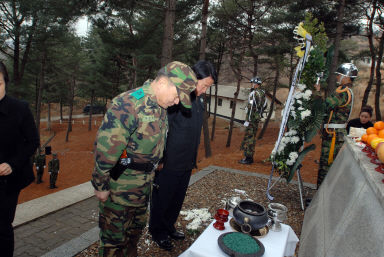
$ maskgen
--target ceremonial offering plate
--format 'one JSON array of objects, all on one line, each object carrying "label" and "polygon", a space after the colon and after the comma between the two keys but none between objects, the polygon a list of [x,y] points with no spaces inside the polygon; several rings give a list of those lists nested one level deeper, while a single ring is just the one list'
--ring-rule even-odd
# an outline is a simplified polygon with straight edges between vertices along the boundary
[{"label": "ceremonial offering plate", "polygon": [[[269,227],[267,226],[264,227],[257,230],[253,230],[248,234],[254,237],[261,238],[267,235],[269,231]],[[231,228],[237,232],[242,232],[241,229],[240,225],[236,223],[236,221],[232,218],[231,217],[230,224]]]},{"label": "ceremonial offering plate", "polygon": [[265,251],[265,248],[261,242],[257,239],[249,235],[239,232],[229,232],[223,234],[219,236],[218,240],[218,244],[222,251],[230,256],[237,257],[262,257]]}]

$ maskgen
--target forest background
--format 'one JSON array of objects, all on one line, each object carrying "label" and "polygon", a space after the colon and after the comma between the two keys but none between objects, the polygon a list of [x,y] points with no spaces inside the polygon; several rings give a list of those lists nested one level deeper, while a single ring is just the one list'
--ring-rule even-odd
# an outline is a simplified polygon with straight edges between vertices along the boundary
[{"label": "forest background", "polygon": [[[0,59],[6,63],[10,73],[11,82],[6,93],[30,102],[39,129],[42,106],[47,106],[48,120],[48,129],[50,129],[51,105],[59,105],[59,115],[63,121],[63,109],[68,117],[67,142],[72,128],[72,115],[75,106],[104,105],[119,93],[141,86],[146,79],[153,78],[160,67],[175,59],[192,65],[201,58],[213,62],[219,74],[219,84],[236,85],[238,90],[254,76],[261,76],[267,91],[275,98],[278,90],[290,86],[298,59],[294,48],[298,45],[293,35],[294,28],[305,18],[315,26],[322,28],[328,37],[325,69],[317,71],[326,73],[321,82],[325,96],[333,91],[336,87],[334,72],[340,63],[371,59],[364,82],[359,81],[364,93],[355,105],[359,107],[370,101],[374,106],[376,120],[381,120],[380,102],[381,88],[381,67],[384,44],[384,0],[342,0],[334,1],[324,0],[302,1],[284,0],[145,0],[107,0],[1,0],[0,5]],[[214,139],[216,115],[212,120],[212,130],[208,131],[207,118],[204,124],[204,140],[206,157],[210,155],[209,141]],[[82,17],[87,17],[90,27],[86,36],[78,36],[75,31],[75,23]],[[230,146],[233,123],[232,119],[226,144]],[[271,115],[269,115],[258,137],[263,136]],[[92,109],[88,117],[89,130],[92,129]],[[211,92],[217,100],[217,84]],[[358,44],[366,45],[362,51]]]}]

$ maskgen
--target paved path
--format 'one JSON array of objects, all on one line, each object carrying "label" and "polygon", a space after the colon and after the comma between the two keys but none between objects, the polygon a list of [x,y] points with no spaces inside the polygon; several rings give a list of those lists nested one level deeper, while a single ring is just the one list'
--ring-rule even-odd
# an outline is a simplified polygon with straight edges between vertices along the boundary
[{"label": "paved path", "polygon": [[[93,190],[89,182],[82,184],[19,205],[17,209],[15,221],[15,257],[69,257],[75,255],[90,245],[98,240],[98,230],[97,226],[98,216],[98,202],[93,195]],[[252,173],[214,166],[210,166],[194,174],[191,178],[189,185],[191,185],[213,171],[218,169],[230,172],[238,173],[251,176],[259,176],[267,179],[268,176],[260,174]],[[314,187],[314,185],[304,183],[305,186]],[[294,181],[291,183],[298,183]]]}]

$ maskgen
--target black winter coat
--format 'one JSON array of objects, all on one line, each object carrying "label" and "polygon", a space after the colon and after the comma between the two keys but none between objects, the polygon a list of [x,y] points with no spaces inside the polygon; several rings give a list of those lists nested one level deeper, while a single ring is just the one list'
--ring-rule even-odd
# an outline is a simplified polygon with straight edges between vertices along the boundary
[{"label": "black winter coat", "polygon": [[198,148],[200,141],[204,110],[203,99],[202,97],[196,97],[194,91],[191,95],[192,109],[189,110],[184,108],[179,104],[168,108],[168,118],[169,128],[167,142],[164,157],[164,169],[172,171],[189,171],[196,167],[196,160]]},{"label": "black winter coat", "polygon": [[27,186],[34,180],[34,176],[31,158],[35,152],[39,145],[39,138],[33,116],[29,108],[27,103],[5,95],[5,97],[0,100],[0,163],[6,162],[12,167],[12,173],[7,176],[0,176],[0,179],[6,180],[7,187],[7,191],[15,191],[23,189]]}]

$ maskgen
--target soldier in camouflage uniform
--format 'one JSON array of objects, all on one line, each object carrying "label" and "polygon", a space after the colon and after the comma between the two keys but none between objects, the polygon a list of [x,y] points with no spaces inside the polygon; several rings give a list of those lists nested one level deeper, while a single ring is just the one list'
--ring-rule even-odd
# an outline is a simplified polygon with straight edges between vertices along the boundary
[{"label": "soldier in camouflage uniform", "polygon": [[[185,108],[191,108],[190,93],[195,90],[197,79],[189,66],[179,62],[172,62],[160,69],[155,80],[147,80],[142,87],[123,93],[113,99],[112,105],[104,116],[104,120],[98,131],[95,146],[95,166],[92,176],[92,184],[95,189],[95,194],[99,201],[99,217],[100,237],[99,256],[137,256],[137,242],[146,223],[146,212],[156,165],[162,157],[165,145],[168,126],[166,109],[170,106],[181,102]],[[130,162],[118,178],[112,180],[110,170],[122,160],[121,154],[125,152]]]},{"label": "soldier in camouflage uniform", "polygon": [[53,159],[49,161],[48,166],[48,171],[50,175],[50,189],[52,189],[57,188],[56,183],[57,178],[59,171],[60,165],[59,161],[57,157],[57,153],[53,153]]},{"label": "soldier in camouflage uniform", "polygon": [[44,170],[46,166],[46,158],[45,154],[44,154],[42,149],[39,149],[39,151],[37,155],[35,156],[36,174],[37,175],[36,184],[39,184],[43,182],[42,179],[42,175],[43,177]]},{"label": "soldier in camouflage uniform", "polygon": [[[343,136],[347,134],[346,127],[351,111],[353,103],[353,97],[352,86],[353,80],[357,77],[358,69],[353,63],[345,63],[340,65],[336,72],[337,76],[337,82],[340,86],[336,89],[337,90],[325,99],[325,111],[324,126],[322,130],[322,143],[318,174],[317,187],[319,188],[327,173],[331,165],[328,161],[329,157],[332,139],[333,135],[331,134],[334,130],[336,136],[335,145],[333,156],[336,157],[344,142]],[[315,85],[317,91],[320,92],[320,85]],[[330,115],[332,111],[333,115]]]},{"label": "soldier in camouflage uniform", "polygon": [[253,157],[255,149],[256,139],[256,135],[258,127],[258,124],[267,105],[265,95],[265,91],[260,88],[262,82],[259,77],[255,77],[250,80],[252,87],[248,99],[246,118],[244,125],[246,128],[244,138],[241,144],[240,149],[244,151],[244,158],[238,162],[244,164],[253,164]]}]

